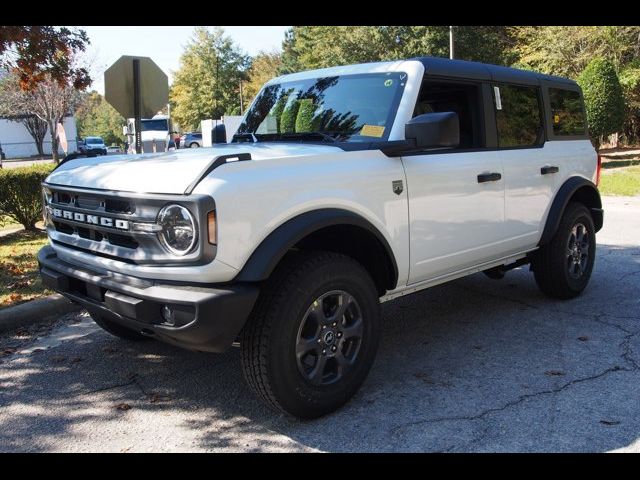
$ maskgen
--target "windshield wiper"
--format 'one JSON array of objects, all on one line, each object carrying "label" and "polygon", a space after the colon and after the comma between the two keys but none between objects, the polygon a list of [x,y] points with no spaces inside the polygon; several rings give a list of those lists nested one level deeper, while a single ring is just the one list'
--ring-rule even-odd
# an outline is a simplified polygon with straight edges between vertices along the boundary
[{"label": "windshield wiper", "polygon": [[321,139],[324,141],[328,141],[332,143],[338,143],[339,141],[338,139],[330,135],[320,132],[290,132],[288,133],[283,133],[278,136],[282,139],[287,139],[287,138],[304,140],[307,139],[311,140],[314,139]]}]

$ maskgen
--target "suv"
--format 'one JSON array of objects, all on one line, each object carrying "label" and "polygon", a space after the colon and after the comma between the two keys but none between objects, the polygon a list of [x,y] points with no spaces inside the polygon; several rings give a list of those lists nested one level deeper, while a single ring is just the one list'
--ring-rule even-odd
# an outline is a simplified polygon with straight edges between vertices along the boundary
[{"label": "suv", "polygon": [[596,253],[596,233],[603,225],[603,211],[598,190],[599,160],[588,136],[581,90],[575,81],[511,68],[437,58],[417,58],[409,60],[337,67],[282,76],[268,82],[258,94],[231,143],[205,149],[93,160],[80,158],[63,162],[43,183],[46,226],[51,242],[38,253],[43,283],[85,307],[99,326],[114,335],[132,340],[154,338],[197,351],[219,352],[239,344],[244,375],[251,389],[272,407],[301,418],[317,417],[337,409],[355,394],[372,366],[381,334],[380,303],[476,272],[500,279],[510,269],[529,263],[540,289],[552,298],[569,299],[581,294],[589,282]]},{"label": "suv", "polygon": [[107,155],[107,148],[102,138],[95,136],[91,136],[85,138],[80,145],[79,149],[81,153],[94,153],[98,155]]},{"label": "suv", "polygon": [[191,132],[187,133],[180,137],[180,143],[179,148],[197,148],[202,147],[202,133],[198,132]]}]

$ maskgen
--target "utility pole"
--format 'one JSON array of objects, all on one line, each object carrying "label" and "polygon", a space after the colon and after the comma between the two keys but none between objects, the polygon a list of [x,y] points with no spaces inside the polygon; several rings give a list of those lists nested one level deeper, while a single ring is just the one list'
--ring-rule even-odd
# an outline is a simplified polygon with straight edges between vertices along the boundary
[{"label": "utility pole", "polygon": [[454,59],[454,41],[453,26],[449,26],[449,43],[450,55],[450,59]]}]

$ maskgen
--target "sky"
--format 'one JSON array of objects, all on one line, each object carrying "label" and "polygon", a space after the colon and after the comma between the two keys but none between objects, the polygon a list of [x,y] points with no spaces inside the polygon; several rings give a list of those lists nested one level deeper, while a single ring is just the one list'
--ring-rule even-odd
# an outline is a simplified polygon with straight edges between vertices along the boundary
[{"label": "sky", "polygon": [[[94,82],[90,88],[104,95],[104,71],[122,55],[148,56],[168,75],[170,84],[172,80],[172,71],[179,69],[179,59],[185,45],[193,34],[194,26],[81,26],[87,33],[91,43],[87,50],[87,57],[92,63],[92,75]],[[281,44],[288,26],[222,26],[224,30],[245,53],[253,56],[260,51],[281,50]]]}]

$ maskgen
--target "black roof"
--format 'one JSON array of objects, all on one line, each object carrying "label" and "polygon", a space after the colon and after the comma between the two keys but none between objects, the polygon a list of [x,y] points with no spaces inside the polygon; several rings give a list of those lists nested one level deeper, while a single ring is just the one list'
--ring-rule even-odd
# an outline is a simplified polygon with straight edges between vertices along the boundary
[{"label": "black roof", "polygon": [[469,79],[533,85],[539,85],[542,80],[567,86],[577,86],[576,82],[567,78],[554,76],[531,71],[501,66],[461,60],[455,60],[439,57],[417,57],[410,59],[420,61],[424,66],[426,75],[450,77],[457,77]]}]

